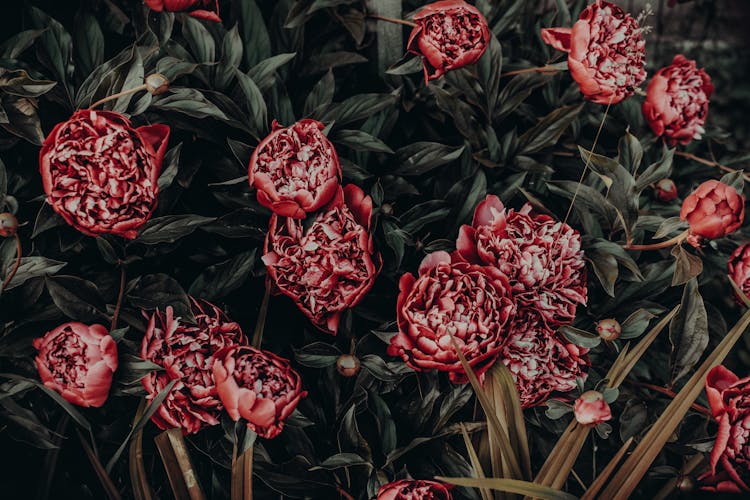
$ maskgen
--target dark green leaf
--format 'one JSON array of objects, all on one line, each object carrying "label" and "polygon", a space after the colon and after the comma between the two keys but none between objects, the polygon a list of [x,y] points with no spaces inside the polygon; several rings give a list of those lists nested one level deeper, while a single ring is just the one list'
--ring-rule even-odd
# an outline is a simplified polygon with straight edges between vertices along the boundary
[{"label": "dark green leaf", "polygon": [[685,286],[679,311],[670,322],[669,338],[673,348],[671,359],[672,371],[672,384],[690,372],[699,360],[708,344],[708,330],[707,315],[703,300],[698,288],[697,280],[693,278],[688,281]]},{"label": "dark green leaf", "polygon": [[191,214],[186,215],[171,215],[150,219],[144,226],[137,238],[134,242],[148,245],[152,245],[162,243],[173,243],[182,238],[191,234],[200,227],[216,220],[214,217],[207,217]]},{"label": "dark green leaf", "polygon": [[256,259],[256,248],[239,254],[234,257],[207,268],[194,280],[189,290],[190,295],[203,298],[212,301],[222,298],[243,285],[252,272]]},{"label": "dark green leaf", "polygon": [[417,142],[396,150],[396,154],[401,166],[394,172],[401,175],[421,175],[433,169],[450,163],[458,159],[464,151],[465,146],[455,147],[432,142]]},{"label": "dark green leaf", "polygon": [[383,153],[393,154],[393,150],[381,140],[361,130],[339,130],[330,138],[333,142],[347,147],[355,151],[371,151]]},{"label": "dark green leaf", "polygon": [[74,276],[47,276],[45,282],[49,293],[56,306],[67,316],[73,320],[88,323],[101,321],[108,318],[105,304],[97,287],[94,283]]},{"label": "dark green leaf", "polygon": [[555,110],[540,120],[540,122],[520,136],[518,140],[519,146],[519,150],[521,154],[529,154],[537,152],[545,148],[556,144],[562,134],[577,117],[584,105],[580,104],[563,107]]}]

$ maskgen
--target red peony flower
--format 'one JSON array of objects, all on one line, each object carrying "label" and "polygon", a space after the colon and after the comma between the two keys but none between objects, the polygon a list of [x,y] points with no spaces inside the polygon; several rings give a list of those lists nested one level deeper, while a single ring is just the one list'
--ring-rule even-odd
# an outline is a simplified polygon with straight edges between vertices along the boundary
[{"label": "red peony flower", "polygon": [[460,228],[457,244],[457,256],[471,263],[496,267],[511,281],[514,298],[523,307],[529,307],[539,311],[550,326],[570,323],[575,316],[577,306],[586,304],[587,296],[585,264],[579,233],[568,225],[554,220],[549,216],[531,213],[531,206],[527,204],[520,211],[506,210],[499,198],[489,194],[476,208],[471,226],[465,225]]},{"label": "red peony flower", "polygon": [[583,425],[597,425],[612,419],[611,410],[603,395],[597,391],[591,390],[583,393],[580,397],[576,399],[574,406],[574,414],[577,422]]},{"label": "red peony flower", "polygon": [[[750,297],[750,243],[746,243],[735,249],[730,258],[728,264],[728,269],[729,275],[746,296]],[[743,304],[741,297],[736,296],[738,303]]]},{"label": "red peony flower", "polygon": [[486,50],[490,38],[490,34],[486,19],[477,8],[461,0],[442,0],[425,6],[414,17],[415,26],[410,35],[407,46],[408,51],[422,57],[424,65],[425,82],[438,78],[447,72],[477,62]]},{"label": "red peony flower", "polygon": [[688,241],[695,246],[700,246],[701,239],[715,239],[728,235],[740,227],[744,221],[745,199],[734,187],[715,180],[708,180],[696,188],[683,202],[679,219],[688,221],[690,237]]},{"label": "red peony flower", "polygon": [[381,256],[374,251],[370,228],[372,208],[371,198],[355,185],[346,185],[325,210],[317,214],[312,221],[302,221],[290,218],[282,219],[274,214],[271,219],[263,257],[271,281],[280,292],[291,298],[316,327],[332,335],[336,335],[341,314],[346,310],[356,305],[370,289],[381,267]]},{"label": "red peony flower", "polygon": [[631,96],[637,87],[645,81],[645,43],[642,30],[637,20],[612,3],[602,0],[597,0],[583,10],[573,28],[547,28],[541,30],[542,40],[557,49],[568,53],[568,65],[572,77],[578,84],[585,98],[599,104],[616,104]]},{"label": "red peony flower", "polygon": [[[719,424],[718,432],[710,458],[710,471],[698,478],[703,484],[702,488],[711,491],[735,493],[750,492],[748,484],[750,477],[750,377],[740,379],[733,373],[719,364],[708,373],[706,380],[706,391],[712,414]],[[716,470],[720,464],[722,470]]]},{"label": "red peony flower", "polygon": [[322,123],[311,119],[303,119],[286,128],[273,121],[272,133],[265,138],[254,151],[251,157],[248,169],[249,184],[257,189],[257,198],[259,203],[281,216],[301,219],[325,206],[335,195],[340,184],[342,173],[338,157],[334,147],[322,131],[325,127]]},{"label": "red peony flower", "polygon": [[118,367],[117,345],[104,326],[96,324],[90,326],[76,322],[70,322],[59,326],[33,341],[33,345],[38,351],[35,362],[40,378],[44,385],[58,393],[68,402],[84,407],[101,407],[107,400],[113,374]]},{"label": "red peony flower", "polygon": [[181,428],[184,434],[193,434],[205,427],[218,424],[222,405],[217,393],[212,370],[216,352],[226,347],[245,344],[246,340],[238,324],[229,320],[219,308],[208,302],[191,298],[191,308],[196,320],[194,324],[185,323],[174,317],[173,309],[167,306],[165,315],[156,310],[151,317],[141,347],[141,357],[163,367],[164,371],[150,373],[141,380],[148,393],[148,399],[153,399],[173,380],[178,380],[151,419],[160,429]]},{"label": "red peony flower", "polygon": [[695,61],[686,59],[683,55],[676,55],[670,65],[660,69],[651,79],[647,88],[647,96],[643,106],[643,113],[650,127],[657,136],[662,136],[673,146],[678,142],[684,145],[695,139],[700,139],[705,130],[703,126],[708,113],[709,101],[714,89],[710,78],[704,70],[698,68]]},{"label": "red peony flower", "polygon": [[146,5],[151,9],[158,12],[166,11],[169,12],[186,12],[189,16],[210,21],[220,22],[218,0],[145,0]]},{"label": "red peony flower", "polygon": [[522,309],[513,321],[503,342],[500,357],[515,379],[523,409],[544,404],[553,392],[567,392],[576,389],[576,378],[586,379],[586,370],[590,364],[587,354],[589,350],[570,343],[547,326],[540,314],[532,309]]},{"label": "red peony flower", "polygon": [[418,371],[435,369],[449,372],[450,379],[455,383],[465,383],[467,379],[454,347],[454,339],[474,371],[479,376],[492,366],[500,354],[503,341],[516,310],[508,280],[501,272],[494,268],[453,261],[450,254],[440,251],[428,255],[420,264],[418,278],[409,273],[401,275],[397,308],[398,334],[392,338],[388,350],[389,355],[402,357],[406,364]]},{"label": "red peony flower", "polygon": [[67,121],[57,124],[44,142],[40,154],[40,169],[48,203],[66,222],[85,234],[92,236],[112,234],[134,239],[140,227],[149,219],[157,201],[158,189],[157,183],[169,135],[169,128],[165,125],[153,125],[133,129],[129,120],[122,114],[107,111],[79,110]]},{"label": "red peony flower", "polygon": [[664,203],[668,203],[676,199],[678,195],[677,188],[673,180],[671,179],[662,179],[656,183],[654,187],[654,191],[656,198],[660,201]]},{"label": "red peony flower", "polygon": [[285,420],[294,410],[301,399],[308,394],[302,390],[300,375],[291,368],[289,361],[272,353],[247,346],[235,346],[226,349],[217,355],[213,367],[213,372],[219,396],[228,414],[234,421],[238,421],[241,417],[247,420],[247,426],[260,436],[269,439],[275,437],[281,432]]},{"label": "red peony flower", "polygon": [[453,486],[434,481],[426,480],[419,480],[404,479],[386,484],[379,488],[376,500],[450,500],[453,498],[450,492]]}]

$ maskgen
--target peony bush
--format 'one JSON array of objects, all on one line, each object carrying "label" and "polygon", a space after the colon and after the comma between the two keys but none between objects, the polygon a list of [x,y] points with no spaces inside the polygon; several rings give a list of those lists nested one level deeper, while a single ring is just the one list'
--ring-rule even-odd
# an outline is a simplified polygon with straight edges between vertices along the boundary
[{"label": "peony bush", "polygon": [[4,498],[304,498],[368,500],[484,499],[497,495],[554,498],[660,498],[749,492],[747,343],[741,340],[750,323],[750,240],[744,222],[749,138],[742,118],[746,95],[738,42],[711,23],[741,18],[743,8],[708,0],[655,5],[605,0],[541,2],[499,1],[122,0],[63,2],[35,0],[8,12],[0,63],[0,443],[8,458],[2,473]]}]

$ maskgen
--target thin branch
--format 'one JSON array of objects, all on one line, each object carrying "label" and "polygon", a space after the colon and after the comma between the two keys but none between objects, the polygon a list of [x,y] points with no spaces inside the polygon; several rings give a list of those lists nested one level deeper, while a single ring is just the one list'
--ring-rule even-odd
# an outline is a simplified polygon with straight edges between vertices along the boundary
[{"label": "thin branch", "polygon": [[368,14],[367,17],[370,18],[401,25],[408,26],[413,28],[417,26],[415,23],[405,20],[376,15],[377,14]]},{"label": "thin branch", "polygon": [[120,284],[118,296],[114,312],[113,313],[111,327],[111,331],[114,331],[117,327],[117,325],[119,314],[122,304],[125,291],[126,281],[126,272],[125,267],[122,263],[120,266],[121,275],[120,278]]},{"label": "thin branch", "polygon": [[[680,151],[675,151],[675,155],[697,162],[704,165],[714,167],[719,169],[725,172],[732,173],[741,169],[734,169],[730,167],[723,165],[719,162],[702,158],[694,154]],[[748,182],[750,182],[750,174],[744,173],[743,171],[743,179]]]},{"label": "thin branch", "polygon": [[562,71],[554,66],[544,65],[546,66],[528,68],[511,71],[501,74],[500,77],[501,78],[523,74],[530,73],[556,73]]},{"label": "thin branch", "polygon": [[142,90],[146,90],[148,87],[145,83],[139,86],[126,90],[117,93],[103,98],[90,105],[88,109],[93,109],[99,106],[104,103],[118,98],[124,96],[132,94]]},{"label": "thin branch", "polygon": [[[652,384],[634,381],[633,384],[653,391],[672,398],[676,398],[676,393],[669,389],[665,388]],[[710,417],[712,416],[711,411],[707,408],[694,402],[691,406],[693,410]]]}]

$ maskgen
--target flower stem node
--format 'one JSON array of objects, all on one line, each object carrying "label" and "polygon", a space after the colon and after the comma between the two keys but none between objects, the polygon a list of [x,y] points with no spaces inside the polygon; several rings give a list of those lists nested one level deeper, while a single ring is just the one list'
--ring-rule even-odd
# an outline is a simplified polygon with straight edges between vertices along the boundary
[{"label": "flower stem node", "polygon": [[169,80],[163,75],[159,73],[153,73],[155,74],[148,75],[145,80],[146,90],[152,95],[158,95],[162,94],[168,90],[169,86]]},{"label": "flower stem node", "polygon": [[18,227],[18,223],[17,219],[13,214],[8,212],[3,212],[5,213],[0,213],[0,236],[5,237],[11,237],[15,235]]},{"label": "flower stem node", "polygon": [[619,338],[621,334],[621,327],[620,323],[616,320],[612,318],[608,318],[597,322],[596,326],[596,330],[601,339],[607,341],[613,341]]},{"label": "flower stem node", "polygon": [[360,370],[361,365],[359,359],[355,355],[347,354],[343,354],[337,359],[336,363],[336,367],[337,371],[341,376],[349,378],[357,375]]}]

